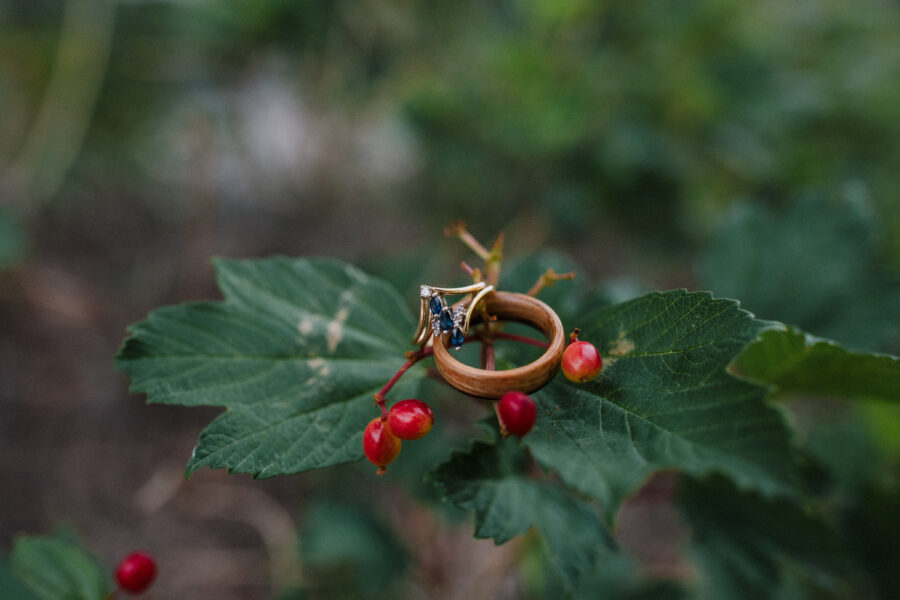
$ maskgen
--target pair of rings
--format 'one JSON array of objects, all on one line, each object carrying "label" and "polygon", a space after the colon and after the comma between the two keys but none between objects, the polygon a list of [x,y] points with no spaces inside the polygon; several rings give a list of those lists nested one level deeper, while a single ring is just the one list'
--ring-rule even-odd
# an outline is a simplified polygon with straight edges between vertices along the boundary
[{"label": "pair of rings", "polygon": [[[417,344],[427,343],[430,332],[433,336],[433,354],[436,365],[443,378],[455,388],[470,395],[486,398],[498,398],[508,391],[532,392],[546,385],[558,370],[565,344],[563,325],[555,311],[542,301],[524,294],[494,291],[494,287],[481,282],[469,286],[457,288],[442,288],[424,285],[420,289],[420,321],[413,341]],[[470,326],[483,318],[484,313],[500,321],[512,321],[534,326],[548,338],[548,348],[537,360],[527,365],[500,371],[475,368],[464,364],[455,359],[449,351],[449,346],[459,349]],[[444,296],[450,294],[473,294],[471,301],[464,300],[453,306],[448,306]],[[480,302],[484,308],[484,312],[475,311]]]}]

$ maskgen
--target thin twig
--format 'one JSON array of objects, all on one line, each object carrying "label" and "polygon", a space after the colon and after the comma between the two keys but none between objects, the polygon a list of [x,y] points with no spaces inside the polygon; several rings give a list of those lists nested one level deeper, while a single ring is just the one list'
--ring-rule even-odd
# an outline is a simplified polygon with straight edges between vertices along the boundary
[{"label": "thin twig", "polygon": [[456,237],[480,257],[483,261],[489,261],[491,257],[490,251],[486,248],[473,236],[467,231],[465,223],[460,221],[450,224],[444,231],[445,235],[449,237]]},{"label": "thin twig", "polygon": [[462,261],[460,267],[469,275],[470,275],[474,282],[480,282],[484,280],[484,278],[480,269],[471,267],[466,261]]},{"label": "thin twig", "polygon": [[492,245],[490,255],[485,264],[485,272],[488,283],[496,286],[499,282],[501,266],[503,258],[503,249],[505,241],[504,233],[500,232]]},{"label": "thin twig", "polygon": [[548,287],[551,287],[556,281],[563,280],[569,280],[574,279],[576,275],[576,271],[560,274],[556,273],[551,267],[546,272],[542,274],[528,291],[527,295],[532,296],[536,296],[539,292]]},{"label": "thin twig", "polygon": [[518,335],[497,331],[492,334],[494,339],[503,339],[522,343],[546,349],[549,347],[549,343],[545,341]]}]

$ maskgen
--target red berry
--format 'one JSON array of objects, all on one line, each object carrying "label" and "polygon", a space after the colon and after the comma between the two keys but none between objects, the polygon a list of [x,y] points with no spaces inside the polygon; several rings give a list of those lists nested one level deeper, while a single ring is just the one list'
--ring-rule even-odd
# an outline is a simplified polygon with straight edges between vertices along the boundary
[{"label": "red berry", "polygon": [[425,436],[431,429],[434,423],[434,415],[430,407],[426,403],[416,399],[406,399],[394,404],[389,411],[388,420],[391,431],[399,438],[405,440],[414,440]]},{"label": "red berry", "polygon": [[511,391],[504,394],[500,399],[498,405],[498,415],[502,426],[511,434],[521,437],[527,434],[534,425],[536,417],[536,406],[533,400],[527,395],[519,391]]},{"label": "red berry", "polygon": [[378,417],[370,422],[366,428],[363,438],[363,448],[368,460],[379,467],[378,474],[382,474],[386,471],[385,467],[396,459],[401,449],[402,441],[392,433],[388,421]]},{"label": "red berry", "polygon": [[123,591],[133,594],[139,594],[147,590],[156,576],[157,568],[152,556],[144,552],[133,552],[123,559],[116,568],[115,576],[119,586]]},{"label": "red berry", "polygon": [[562,357],[562,369],[565,376],[570,380],[577,383],[584,383],[593,380],[600,372],[602,368],[602,359],[598,350],[593,344],[583,341],[574,341],[567,346]]}]

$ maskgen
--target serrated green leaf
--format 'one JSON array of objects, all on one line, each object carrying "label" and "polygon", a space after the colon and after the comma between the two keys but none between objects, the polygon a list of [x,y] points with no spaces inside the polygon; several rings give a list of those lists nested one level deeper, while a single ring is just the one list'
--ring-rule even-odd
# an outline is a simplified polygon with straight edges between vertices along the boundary
[{"label": "serrated green leaf", "polygon": [[12,570],[18,578],[40,597],[46,600],[103,600],[111,590],[111,581],[108,575],[109,569],[105,568],[78,543],[72,536],[58,534],[49,536],[18,536],[14,542],[11,559]]},{"label": "serrated green leaf", "polygon": [[833,587],[837,581],[836,575],[841,569],[840,549],[832,531],[822,519],[783,499],[767,499],[752,493],[742,492],[723,478],[714,478],[701,481],[686,478],[681,482],[678,505],[687,523],[692,529],[690,550],[697,561],[702,574],[699,597],[718,600],[775,597],[776,592],[787,584],[812,589]]},{"label": "serrated green leaf", "polygon": [[759,340],[752,343],[735,359],[729,370],[735,375],[772,386],[775,394],[815,394],[856,399],[876,399],[896,402],[900,401],[900,358],[888,355],[852,352],[832,341],[814,337],[792,328],[781,330],[772,330],[762,333]]},{"label": "serrated green leaf", "polygon": [[896,336],[900,325],[900,286],[895,278],[879,271],[875,265],[876,225],[867,205],[862,202],[811,197],[794,202],[780,214],[767,213],[756,203],[738,207],[723,226],[703,257],[700,270],[701,284],[721,297],[737,298],[750,310],[765,318],[775,319],[856,348],[877,349]]},{"label": "serrated green leaf", "polygon": [[[389,285],[337,260],[273,258],[253,260],[215,260],[217,280],[224,294],[225,302],[202,302],[162,308],[151,312],[147,320],[130,327],[131,334],[117,356],[117,364],[132,376],[132,392],[146,392],[149,402],[188,405],[214,405],[228,408],[203,431],[187,469],[189,474],[205,466],[264,477],[310,470],[362,458],[361,436],[366,423],[375,416],[373,396],[401,366],[416,323],[400,297]],[[397,397],[414,395],[422,375],[412,370],[394,390]]]},{"label": "serrated green leaf", "polygon": [[535,526],[539,533],[566,589],[574,588],[579,578],[591,568],[598,556],[609,551],[612,543],[606,528],[593,508],[555,485],[527,477],[527,456],[515,440],[505,439],[493,444],[475,442],[467,452],[454,452],[449,461],[439,466],[430,476],[440,487],[449,501],[475,513],[475,538],[493,538],[497,544],[501,544]]},{"label": "serrated green leaf", "polygon": [[647,295],[614,307],[603,309],[580,321],[581,339],[595,343],[605,359],[601,377],[583,386],[570,383],[560,375],[553,382],[534,396],[539,405],[537,427],[524,439],[541,465],[558,473],[569,485],[599,500],[609,516],[613,516],[622,500],[657,469],[677,469],[698,475],[714,471],[723,472],[745,488],[754,488],[768,494],[791,494],[796,478],[787,429],[780,413],[764,404],[765,389],[730,376],[725,368],[738,352],[772,323],[756,320],[731,300],[714,299],[709,293],[679,291]]}]

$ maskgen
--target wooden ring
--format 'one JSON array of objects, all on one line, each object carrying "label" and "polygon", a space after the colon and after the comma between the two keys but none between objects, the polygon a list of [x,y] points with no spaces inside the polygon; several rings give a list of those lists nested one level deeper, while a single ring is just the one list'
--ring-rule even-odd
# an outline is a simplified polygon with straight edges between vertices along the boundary
[{"label": "wooden ring", "polygon": [[465,393],[481,398],[498,398],[508,391],[518,391],[530,393],[546,385],[557,372],[565,345],[565,337],[562,323],[555,311],[542,301],[524,294],[505,292],[495,292],[487,295],[483,300],[487,312],[501,321],[514,321],[534,326],[549,339],[549,346],[542,356],[530,364],[511,369],[495,371],[471,367],[456,360],[449,351],[446,340],[434,338],[434,360],[441,375],[453,387]]}]

